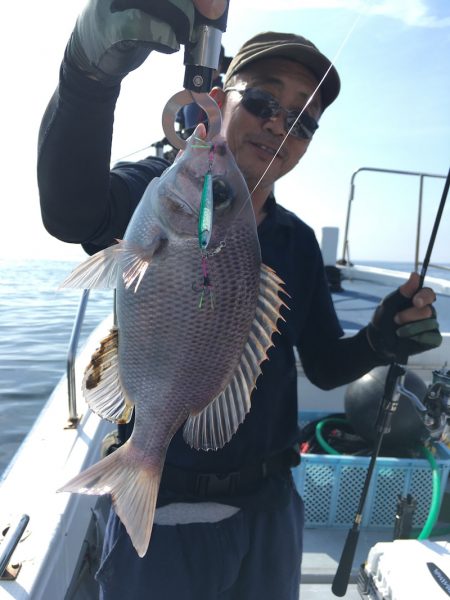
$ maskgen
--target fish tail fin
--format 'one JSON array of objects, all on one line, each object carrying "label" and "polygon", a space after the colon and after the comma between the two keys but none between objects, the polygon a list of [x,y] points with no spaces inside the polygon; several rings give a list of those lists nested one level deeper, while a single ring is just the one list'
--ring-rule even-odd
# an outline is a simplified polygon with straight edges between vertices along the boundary
[{"label": "fish tail fin", "polygon": [[139,556],[142,557],[146,554],[150,540],[163,463],[155,467],[141,461],[129,460],[133,452],[129,441],[108,456],[79,474],[58,490],[62,491],[96,495],[111,494],[114,507],[117,514],[124,525]]}]

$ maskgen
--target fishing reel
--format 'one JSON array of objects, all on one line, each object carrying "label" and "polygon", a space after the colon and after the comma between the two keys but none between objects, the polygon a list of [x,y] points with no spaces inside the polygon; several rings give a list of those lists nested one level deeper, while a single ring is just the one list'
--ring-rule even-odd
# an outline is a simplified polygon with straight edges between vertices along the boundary
[{"label": "fishing reel", "polygon": [[[389,430],[384,432],[383,445],[394,450],[409,448],[431,441],[450,440],[450,372],[445,366],[438,370],[433,371],[432,382],[428,387],[422,379],[410,370],[406,370],[403,376],[399,377],[394,395],[396,395],[396,409],[391,416]],[[345,410],[347,418],[355,431],[364,439],[372,443],[376,440],[378,433],[376,425],[378,410],[383,396],[388,367],[378,367],[348,386],[345,395]]]},{"label": "fishing reel", "polygon": [[423,418],[424,424],[433,440],[450,440],[450,429],[449,425],[450,419],[450,370],[446,370],[446,365],[439,370],[433,371],[432,383],[429,386],[423,402],[425,410]]}]

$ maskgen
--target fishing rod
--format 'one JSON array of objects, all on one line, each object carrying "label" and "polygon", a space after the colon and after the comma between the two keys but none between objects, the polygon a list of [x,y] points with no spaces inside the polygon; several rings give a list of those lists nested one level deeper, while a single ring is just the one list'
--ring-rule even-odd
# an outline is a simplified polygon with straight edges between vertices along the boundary
[{"label": "fishing rod", "polygon": [[442,216],[447,196],[449,191],[450,183],[450,168],[444,186],[443,192],[436,216],[427,250],[422,267],[420,277],[419,289],[421,289],[423,285],[427,269],[428,269],[430,259]]},{"label": "fishing rod", "polygon": [[[393,361],[389,367],[386,379],[382,400],[381,400],[376,423],[378,436],[372,454],[356,514],[351,528],[348,533],[332,585],[332,593],[340,598],[346,593],[359,537],[360,527],[364,507],[374,469],[381,447],[384,435],[389,432],[392,418],[398,406],[400,395],[397,390],[397,380],[406,373],[404,367]],[[427,249],[420,275],[419,289],[422,288],[428,267],[450,186],[450,169],[449,169]]]}]

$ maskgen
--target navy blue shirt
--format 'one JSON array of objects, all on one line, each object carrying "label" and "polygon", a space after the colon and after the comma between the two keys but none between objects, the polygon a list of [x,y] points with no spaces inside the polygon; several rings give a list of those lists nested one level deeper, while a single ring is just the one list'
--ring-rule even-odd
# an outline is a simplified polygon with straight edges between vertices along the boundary
[{"label": "navy blue shirt", "polygon": [[[263,262],[274,269],[285,282],[290,311],[284,311],[285,323],[280,323],[280,334],[274,334],[275,346],[269,350],[269,360],[265,361],[253,395],[251,411],[230,442],[221,451],[205,452],[190,449],[178,431],[168,450],[166,462],[198,471],[228,472],[239,468],[244,464],[260,461],[289,447],[298,440],[297,411],[297,378],[293,347],[297,347],[306,376],[320,388],[329,389],[356,379],[374,367],[382,363],[369,346],[363,329],[353,338],[344,338],[335,313],[325,276],[321,254],[312,229],[294,215],[280,206],[270,196],[266,205],[266,216],[258,229]],[[110,157],[115,105],[120,89],[119,85],[107,86],[90,79],[63,61],[59,85],[47,108],[40,129],[38,155],[38,181],[43,222],[52,235],[67,242],[80,243],[90,255],[114,243],[114,239],[123,237],[127,225],[149,182],[169,165],[166,161],[153,157],[135,163],[129,162],[120,163],[110,172]]]},{"label": "navy blue shirt", "polygon": [[[252,408],[229,443],[219,451],[207,452],[191,449],[183,439],[182,430],[178,431],[168,449],[166,462],[177,466],[200,471],[221,473],[239,469],[245,464],[257,463],[294,445],[299,439],[299,429],[297,423],[297,374],[293,347],[298,346],[299,353],[312,346],[311,340],[320,339],[322,344],[339,338],[343,333],[338,321],[328,288],[320,249],[312,229],[291,212],[276,204],[274,197],[270,195],[265,206],[266,216],[258,228],[263,263],[273,268],[284,282],[289,310],[282,308],[282,315],[286,321],[280,320],[278,325],[280,333],[273,336],[274,346],[268,351],[268,359],[262,364],[262,373],[257,381],[257,386],[252,395]],[[150,157],[136,163],[120,163],[113,168],[116,189],[123,187],[133,204],[137,203],[142,195],[146,185],[164,166],[164,161]]]}]

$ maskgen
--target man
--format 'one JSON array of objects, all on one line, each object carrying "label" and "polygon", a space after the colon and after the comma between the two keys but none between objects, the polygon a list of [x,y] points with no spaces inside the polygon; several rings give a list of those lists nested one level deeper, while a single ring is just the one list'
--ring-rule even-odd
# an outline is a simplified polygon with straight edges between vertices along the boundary
[{"label": "man", "polygon": [[[358,378],[372,368],[438,345],[440,338],[431,304],[435,297],[431,289],[418,290],[418,278],[416,274],[378,308],[371,323],[351,339],[341,339],[342,334],[329,293],[320,252],[312,230],[296,217],[276,204],[272,191],[274,182],[292,169],[306,152],[320,116],[339,94],[340,80],[333,66],[296,125],[294,121],[331,64],[308,40],[294,34],[266,33],[249,40],[234,57],[226,74],[223,89],[215,88],[211,93],[223,111],[223,132],[251,191],[263,261],[274,269],[285,282],[290,304],[258,383],[250,412],[231,441],[218,452],[198,452],[187,447],[178,431],[168,450],[150,546],[145,558],[138,558],[123,527],[112,510],[107,528],[103,561],[97,576],[105,600],[119,599],[248,600],[291,600],[298,599],[302,548],[303,505],[290,477],[290,470],[299,460],[292,448],[300,439],[297,424],[296,372],[293,346],[297,346],[307,378],[326,390]],[[110,172],[109,165],[114,108],[123,76],[143,61],[151,48],[173,52],[181,21],[171,27],[181,7],[187,10],[190,1],[163,2],[92,0],[78,21],[63,60],[59,85],[44,117],[40,134],[38,171],[43,221],[52,234],[68,242],[80,243],[91,254],[121,239],[132,214],[150,180],[164,171],[168,164],[158,157],[119,165]],[[155,42],[152,12],[156,6],[167,29]],[[194,2],[209,17],[219,5],[218,17],[224,2]],[[412,322],[419,324],[400,339],[396,329]],[[121,32],[131,28],[133,43],[121,44]]]}]

